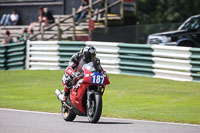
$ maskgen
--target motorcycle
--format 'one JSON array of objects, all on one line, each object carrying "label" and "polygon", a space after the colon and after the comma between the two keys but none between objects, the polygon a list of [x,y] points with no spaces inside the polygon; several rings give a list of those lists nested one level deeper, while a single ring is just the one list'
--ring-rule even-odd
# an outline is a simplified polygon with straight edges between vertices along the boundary
[{"label": "motorcycle", "polygon": [[[75,85],[70,89],[70,93],[66,100],[67,101],[62,101],[63,96],[63,92],[57,89],[56,88],[55,93],[57,97],[61,102],[61,110],[62,116],[65,121],[72,121],[75,119],[76,115],[83,116],[87,116],[90,123],[97,123],[100,118],[102,111],[102,97],[104,93],[106,85],[110,84],[108,76],[104,70],[100,71],[96,69],[93,63],[94,62],[91,62],[82,66],[83,73],[76,76]],[[66,71],[70,72],[74,72],[73,71],[70,67],[66,68]]]}]

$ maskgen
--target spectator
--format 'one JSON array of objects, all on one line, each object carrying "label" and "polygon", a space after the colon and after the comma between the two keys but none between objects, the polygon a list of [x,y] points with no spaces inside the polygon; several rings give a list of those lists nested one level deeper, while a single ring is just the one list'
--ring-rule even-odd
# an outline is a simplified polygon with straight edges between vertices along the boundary
[{"label": "spectator", "polygon": [[29,35],[30,33],[29,40],[34,41],[38,40],[37,39],[37,37],[32,37],[34,36],[34,32],[33,29],[29,30]]},{"label": "spectator", "polygon": [[[48,8],[40,7],[39,10],[39,15],[38,20],[39,26],[39,30],[41,30],[42,22],[43,24],[44,22],[47,27],[48,25],[55,22],[55,20],[51,12],[47,10],[49,9]],[[37,22],[32,22],[29,27],[28,29],[30,32],[33,28],[36,23],[37,25]]]},{"label": "spectator", "polygon": [[83,12],[84,7],[89,5],[89,4],[88,0],[82,0],[82,3],[78,10],[78,12],[80,13],[76,14],[75,20],[76,22],[80,22],[81,20],[85,18],[88,13],[88,10],[84,10]]},{"label": "spectator", "polygon": [[[103,17],[103,12],[99,13],[99,11],[105,7],[105,0],[101,0],[101,2],[97,4],[97,6],[94,7],[94,13],[97,14],[97,15],[94,16],[93,20],[97,22],[99,21],[99,19]],[[98,13],[98,14],[97,13]]]},{"label": "spectator", "polygon": [[9,44],[14,42],[11,36],[10,37],[10,33],[7,29],[5,33],[6,38],[4,38],[2,43],[5,44]]},{"label": "spectator", "polygon": [[0,24],[3,25],[17,25],[17,24],[19,20],[19,16],[16,10],[13,10],[12,14],[11,15],[9,14],[5,14],[2,16]]},{"label": "spectator", "polygon": [[40,7],[39,10],[39,15],[38,19],[39,25],[39,30],[41,30],[41,26],[44,21],[45,23],[45,16],[44,7]]},{"label": "spectator", "polygon": [[52,14],[48,9],[46,6],[43,10],[44,10],[44,14],[43,15],[46,27],[47,26],[49,26],[47,25],[55,22],[55,20]]},{"label": "spectator", "polygon": [[31,31],[37,23],[39,23],[39,30],[41,30],[41,25],[43,21],[44,23],[44,7],[40,7],[38,10],[39,15],[38,18],[38,22],[33,22],[29,25],[28,31]]},{"label": "spectator", "polygon": [[29,35],[28,31],[26,27],[24,30],[23,28],[22,35],[21,33],[18,37],[18,42],[25,41],[29,38],[30,34]]},{"label": "spectator", "polygon": [[10,14],[4,14],[1,19],[0,25],[8,25],[10,20]]},{"label": "spectator", "polygon": [[19,16],[16,10],[13,10],[13,13],[11,14],[10,19],[11,25],[17,25],[19,20]]}]

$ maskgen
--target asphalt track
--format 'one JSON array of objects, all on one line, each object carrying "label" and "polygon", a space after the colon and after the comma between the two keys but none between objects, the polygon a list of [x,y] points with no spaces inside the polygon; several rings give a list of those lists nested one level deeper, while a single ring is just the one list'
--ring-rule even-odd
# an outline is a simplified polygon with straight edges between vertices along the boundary
[{"label": "asphalt track", "polygon": [[52,113],[48,113],[29,111],[25,111],[8,109],[4,109],[0,108],[0,133],[200,133],[200,125],[184,124],[171,123],[163,122],[159,122],[139,120],[121,119],[109,118],[105,118],[101,117],[99,123],[95,124],[88,123],[87,117],[77,117],[74,122],[65,122],[62,118],[60,114]]}]

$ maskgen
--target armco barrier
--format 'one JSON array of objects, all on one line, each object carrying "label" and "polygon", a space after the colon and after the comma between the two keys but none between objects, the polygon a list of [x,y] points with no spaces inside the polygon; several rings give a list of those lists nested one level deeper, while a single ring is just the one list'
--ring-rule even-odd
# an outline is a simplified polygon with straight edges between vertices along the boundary
[{"label": "armco barrier", "polygon": [[190,51],[191,52],[190,61],[191,66],[192,66],[190,70],[191,72],[191,74],[193,78],[193,80],[198,81],[200,81],[200,48],[191,48]]},{"label": "armco barrier", "polygon": [[20,70],[25,68],[25,43],[23,42],[18,42],[20,43],[5,44],[1,44],[0,47],[0,70]]},{"label": "armco barrier", "polygon": [[176,80],[189,81],[193,80],[190,74],[190,70],[191,66],[189,58],[191,53],[189,51],[190,48],[185,47],[181,47],[165,46],[165,47],[157,45],[153,45],[152,47],[153,51],[152,55],[154,56],[153,60],[154,62],[153,66],[155,75],[154,76],[154,77],[161,78],[173,79]]},{"label": "armco barrier", "polygon": [[[95,42],[91,41],[83,42],[60,42],[56,41],[52,42],[32,41],[29,41],[27,45],[27,53],[26,68],[31,70],[36,69],[45,69],[56,70],[63,69],[67,66],[70,59],[72,55],[80,50],[87,45],[93,45],[97,50],[97,57],[100,58],[102,66],[110,73],[120,74],[118,73],[133,75],[152,76],[150,77],[170,79],[184,81],[200,81],[200,48],[181,47],[169,46],[152,45],[132,44],[119,43],[103,42]],[[0,49],[0,52],[4,52],[4,49]],[[3,62],[3,56],[2,59]]]},{"label": "armco barrier", "polygon": [[108,42],[97,42],[89,41],[84,43],[87,45],[92,45],[96,48],[97,52],[97,56],[101,61],[102,66],[107,72],[112,73],[118,74],[120,73],[119,66],[119,62],[120,60],[118,56],[119,56],[118,52],[119,50],[118,43]]},{"label": "armco barrier", "polygon": [[59,59],[58,50],[59,46],[57,41],[50,41],[52,42],[44,41],[32,41],[34,42],[27,41],[26,64],[26,69],[32,69],[30,70],[39,69],[45,69],[56,70],[60,69],[59,64]]},{"label": "armco barrier", "polygon": [[5,70],[5,66],[6,56],[5,58],[6,49],[4,45],[0,45],[0,70]]},{"label": "armco barrier", "polygon": [[79,51],[83,48],[85,47],[85,43],[83,42],[58,42],[59,47],[58,50],[59,54],[58,52],[59,58],[59,67],[60,65],[61,69],[65,69],[67,67],[70,60],[73,54]]},{"label": "armco barrier", "polygon": [[119,68],[118,63],[119,61],[118,56],[118,52],[119,48],[117,46],[118,43],[112,43],[92,42],[75,42],[71,41],[65,42],[51,41],[53,42],[37,41],[28,41],[27,44],[27,52],[26,69],[34,70],[37,69],[45,69],[54,70],[65,69],[67,66],[70,59],[73,54],[79,51],[87,45],[91,44],[96,48],[98,52],[97,57],[100,58],[102,66],[103,67],[109,72],[112,73],[119,73]]},{"label": "armco barrier", "polygon": [[154,75],[152,66],[153,64],[152,56],[151,54],[153,50],[152,49],[150,45],[146,45],[132,44],[127,44],[121,43],[117,46],[120,48],[119,53],[120,63],[119,61],[121,73],[125,74],[142,75],[148,76],[152,76]]}]

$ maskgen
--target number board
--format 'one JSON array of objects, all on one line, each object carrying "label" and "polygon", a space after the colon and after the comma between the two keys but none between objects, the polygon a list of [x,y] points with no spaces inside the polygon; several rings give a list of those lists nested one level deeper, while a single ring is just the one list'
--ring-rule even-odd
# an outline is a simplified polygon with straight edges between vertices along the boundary
[{"label": "number board", "polygon": [[104,85],[105,83],[105,79],[102,73],[100,73],[94,72],[91,76],[91,80],[92,84],[97,84]]}]

